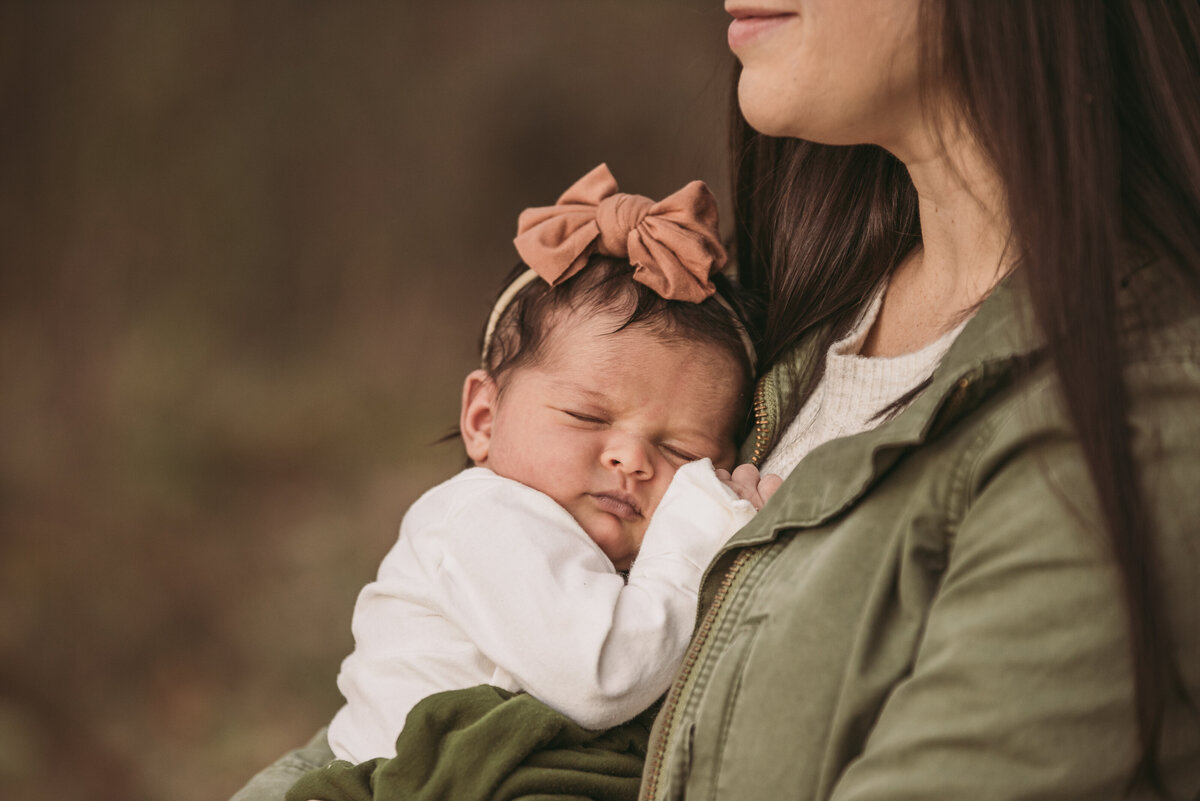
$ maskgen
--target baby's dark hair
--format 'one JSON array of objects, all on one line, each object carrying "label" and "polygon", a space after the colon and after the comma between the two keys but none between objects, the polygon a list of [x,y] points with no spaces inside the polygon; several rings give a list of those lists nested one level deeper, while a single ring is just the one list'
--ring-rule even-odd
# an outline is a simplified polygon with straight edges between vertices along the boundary
[{"label": "baby's dark hair", "polygon": [[[614,332],[633,327],[643,327],[667,340],[699,341],[725,351],[739,367],[740,396],[747,410],[756,370],[747,351],[744,333],[749,330],[748,320],[756,319],[754,299],[720,274],[712,277],[725,306],[715,295],[700,303],[665,299],[633,278],[634,267],[628,261],[594,254],[579,272],[553,288],[539,278],[521,289],[499,316],[485,354],[483,367],[503,392],[504,378],[515,369],[538,364],[545,356],[555,322],[563,312],[585,310],[611,310],[624,318]],[[530,269],[522,262],[508,277],[505,286]],[[738,440],[746,434],[748,416],[739,421]]]}]

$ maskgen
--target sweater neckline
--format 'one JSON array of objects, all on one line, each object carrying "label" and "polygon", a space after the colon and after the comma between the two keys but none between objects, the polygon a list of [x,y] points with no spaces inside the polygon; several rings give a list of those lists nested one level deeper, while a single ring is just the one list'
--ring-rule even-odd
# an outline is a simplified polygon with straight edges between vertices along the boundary
[{"label": "sweater neckline", "polygon": [[866,306],[851,330],[828,347],[821,379],[764,462],[764,470],[786,476],[807,453],[830,440],[871,430],[887,419],[886,410],[930,377],[968,321],[969,317],[920,350],[894,356],[863,356],[859,351],[881,308],[885,287],[880,289]]}]

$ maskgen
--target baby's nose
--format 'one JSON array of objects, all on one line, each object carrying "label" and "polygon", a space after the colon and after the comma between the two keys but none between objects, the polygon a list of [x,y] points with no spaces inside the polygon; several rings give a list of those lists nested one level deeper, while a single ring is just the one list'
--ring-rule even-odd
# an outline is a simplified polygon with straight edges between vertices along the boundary
[{"label": "baby's nose", "polygon": [[602,459],[606,466],[617,470],[640,479],[650,479],[654,473],[651,445],[639,437],[631,436],[617,436],[605,450]]}]

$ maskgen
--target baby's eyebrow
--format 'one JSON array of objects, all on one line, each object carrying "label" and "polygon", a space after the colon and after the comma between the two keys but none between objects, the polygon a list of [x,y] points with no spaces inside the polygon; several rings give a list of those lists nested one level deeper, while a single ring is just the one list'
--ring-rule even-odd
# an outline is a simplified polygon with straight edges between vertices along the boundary
[{"label": "baby's eyebrow", "polygon": [[609,400],[609,396],[605,393],[576,383],[569,380],[562,380],[555,382],[555,388],[572,393],[588,401],[601,405],[606,404]]},{"label": "baby's eyebrow", "polygon": [[591,401],[599,404],[603,404],[608,402],[610,398],[607,394],[600,391],[582,387],[573,387],[574,391],[585,398]]}]

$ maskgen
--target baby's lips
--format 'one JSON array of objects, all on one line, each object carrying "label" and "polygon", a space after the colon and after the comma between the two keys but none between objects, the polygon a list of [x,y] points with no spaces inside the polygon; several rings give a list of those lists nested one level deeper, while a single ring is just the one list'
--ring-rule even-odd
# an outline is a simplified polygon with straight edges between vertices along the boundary
[{"label": "baby's lips", "polygon": [[625,521],[634,522],[642,518],[642,514],[635,498],[625,492],[610,492],[606,493],[593,493],[592,496],[601,509]]}]

